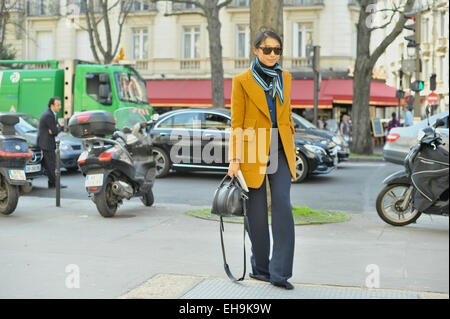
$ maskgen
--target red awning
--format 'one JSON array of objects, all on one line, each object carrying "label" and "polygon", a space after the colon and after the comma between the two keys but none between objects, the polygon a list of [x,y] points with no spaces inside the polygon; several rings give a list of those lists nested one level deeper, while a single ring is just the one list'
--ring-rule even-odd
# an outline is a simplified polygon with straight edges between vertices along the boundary
[{"label": "red awning", "polygon": [[[211,80],[147,80],[147,92],[150,104],[155,107],[212,107],[211,90]],[[321,89],[318,96],[319,108],[330,109],[336,104],[353,104],[353,79],[330,79],[328,80],[322,80]],[[294,108],[312,108],[314,104],[313,85],[313,80],[292,80],[291,103]],[[370,105],[379,106],[394,106],[398,105],[398,100],[396,97],[396,89],[388,86],[383,82],[372,81],[371,86],[371,90]],[[232,84],[232,80],[224,80],[224,86],[225,102],[226,106],[230,106]]]}]

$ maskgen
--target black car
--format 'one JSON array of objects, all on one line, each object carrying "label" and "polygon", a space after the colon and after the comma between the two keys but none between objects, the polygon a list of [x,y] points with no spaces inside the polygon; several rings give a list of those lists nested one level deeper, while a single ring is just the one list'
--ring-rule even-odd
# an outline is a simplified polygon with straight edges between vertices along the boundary
[{"label": "black car", "polygon": [[316,126],[301,116],[297,114],[293,113],[292,115],[294,122],[294,127],[297,132],[306,133],[322,137],[331,141],[337,145],[338,151],[337,150],[338,156],[339,162],[340,162],[348,158],[350,153],[349,145],[340,134],[327,130],[317,128]]},{"label": "black car", "polygon": [[[201,109],[186,109],[173,111],[162,114],[157,121],[150,133],[153,143],[153,152],[155,156],[156,168],[156,177],[166,176],[172,168],[178,171],[198,171],[202,170],[224,172],[228,171],[228,142],[231,125],[231,113],[227,110]],[[337,165],[337,149],[335,143],[314,135],[297,132],[295,136],[296,151],[297,179],[293,182],[300,182],[311,174],[327,174]],[[211,156],[202,156],[204,154]]]}]

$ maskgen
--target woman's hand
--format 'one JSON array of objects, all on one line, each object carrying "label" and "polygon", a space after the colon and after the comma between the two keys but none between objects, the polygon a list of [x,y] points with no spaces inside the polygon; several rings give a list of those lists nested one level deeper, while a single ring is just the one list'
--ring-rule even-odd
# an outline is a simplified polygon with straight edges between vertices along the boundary
[{"label": "woman's hand", "polygon": [[228,176],[232,177],[236,177],[238,176],[238,172],[240,169],[240,163],[238,161],[234,160],[232,160],[229,165],[228,172]]}]

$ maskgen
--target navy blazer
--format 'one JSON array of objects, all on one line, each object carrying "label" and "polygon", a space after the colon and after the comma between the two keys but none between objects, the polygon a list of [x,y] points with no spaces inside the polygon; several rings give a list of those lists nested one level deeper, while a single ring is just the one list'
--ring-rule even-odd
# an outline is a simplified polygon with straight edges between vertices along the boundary
[{"label": "navy blazer", "polygon": [[[39,121],[39,125],[37,141],[38,146],[43,150],[49,151],[56,149],[55,136],[59,134],[62,128],[58,126],[55,116],[52,110],[49,107],[41,116]],[[52,134],[49,133],[49,130],[51,130]]]}]

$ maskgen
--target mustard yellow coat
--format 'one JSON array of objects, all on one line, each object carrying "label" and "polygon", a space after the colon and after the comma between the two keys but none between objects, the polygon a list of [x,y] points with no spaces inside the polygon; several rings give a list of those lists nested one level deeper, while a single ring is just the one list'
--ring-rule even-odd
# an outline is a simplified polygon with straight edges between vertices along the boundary
[{"label": "mustard yellow coat", "polygon": [[[231,110],[231,129],[229,143],[228,161],[235,159],[240,162],[240,167],[248,187],[253,188],[257,188],[261,187],[266,174],[269,151],[272,123],[264,90],[254,81],[250,68],[249,70],[234,77],[232,83]],[[290,95],[292,76],[288,71],[283,70],[284,90],[284,102],[281,106],[278,94],[276,100],[277,124],[283,147],[289,166],[292,177],[296,176],[295,161],[295,147],[293,135],[295,131],[292,118],[292,111],[290,101]]]}]

